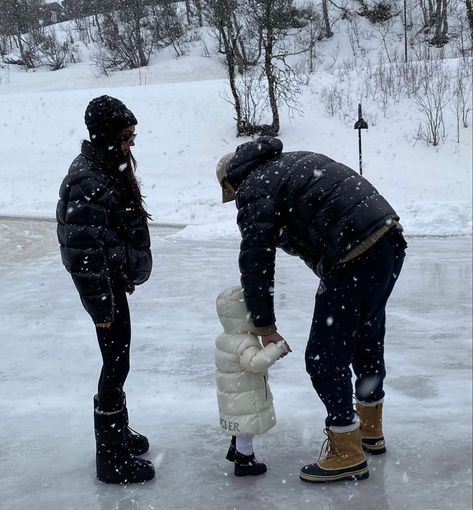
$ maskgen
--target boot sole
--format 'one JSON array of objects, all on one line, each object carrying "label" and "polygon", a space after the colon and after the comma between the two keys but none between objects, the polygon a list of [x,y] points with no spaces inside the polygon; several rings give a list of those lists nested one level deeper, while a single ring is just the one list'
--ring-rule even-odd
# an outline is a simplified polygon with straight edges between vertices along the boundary
[{"label": "boot sole", "polygon": [[235,471],[234,474],[234,475],[238,477],[251,476],[260,476],[266,473],[267,471],[266,469],[264,472],[258,473],[240,472]]},{"label": "boot sole", "polygon": [[147,475],[138,477],[139,478],[133,478],[131,475],[129,478],[125,478],[116,474],[101,473],[101,474],[97,473],[97,479],[104,483],[115,484],[126,484],[143,483],[151,480],[155,478],[156,474],[154,470]]},{"label": "boot sole", "polygon": [[126,485],[139,483],[143,483],[151,480],[154,479],[155,475],[151,476],[153,477],[148,478],[133,480],[135,479],[126,479],[124,480],[120,478],[109,478],[101,477],[97,476],[97,479],[102,482],[105,483],[109,484]]},{"label": "boot sole", "polygon": [[363,450],[373,455],[377,455],[386,453],[386,445],[383,436],[379,438],[362,438],[362,446]]},{"label": "boot sole", "polygon": [[378,455],[386,453],[386,451],[387,451],[385,446],[379,447],[381,448],[372,448],[374,447],[368,445],[362,444],[363,450],[372,455]]},{"label": "boot sole", "polygon": [[300,478],[305,481],[312,482],[326,482],[346,480],[362,480],[369,477],[369,471],[367,461],[365,460],[358,464],[337,469],[326,469],[319,465],[318,462],[303,467],[300,471]]},{"label": "boot sole", "polygon": [[346,473],[334,475],[312,475],[300,472],[300,479],[307,482],[317,483],[321,483],[337,481],[349,480],[351,481],[368,479],[369,475],[369,471],[367,467],[366,467],[356,471]]},{"label": "boot sole", "polygon": [[124,468],[119,469],[116,464],[104,464],[97,461],[96,466],[96,475],[97,479],[104,483],[115,484],[127,484],[142,483],[154,479],[156,475],[155,469],[152,463],[145,459],[137,458],[135,459],[142,462],[142,467],[135,466],[135,469],[131,470]]}]

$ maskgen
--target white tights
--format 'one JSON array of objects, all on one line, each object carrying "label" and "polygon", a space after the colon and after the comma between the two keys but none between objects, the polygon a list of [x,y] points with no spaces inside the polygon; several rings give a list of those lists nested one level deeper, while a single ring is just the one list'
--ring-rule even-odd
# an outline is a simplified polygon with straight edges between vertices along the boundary
[{"label": "white tights", "polygon": [[254,435],[240,435],[236,436],[236,450],[240,453],[244,455],[249,455],[253,454],[253,447],[252,442]]}]

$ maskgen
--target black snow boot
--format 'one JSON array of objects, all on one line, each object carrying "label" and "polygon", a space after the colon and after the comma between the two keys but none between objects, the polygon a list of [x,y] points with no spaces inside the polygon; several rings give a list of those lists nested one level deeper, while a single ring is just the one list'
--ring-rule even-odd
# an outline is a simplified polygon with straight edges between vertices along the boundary
[{"label": "black snow boot", "polygon": [[235,449],[235,457],[234,464],[235,462],[234,472],[235,476],[239,476],[240,477],[250,475],[256,476],[266,473],[267,469],[266,465],[263,463],[259,463],[256,459],[254,453],[250,455],[244,455],[239,452]]},{"label": "black snow boot", "polygon": [[[126,396],[123,391],[123,407],[125,411],[125,417],[126,423],[125,432],[125,436],[127,444],[130,450],[133,455],[137,456],[141,455],[145,453],[149,450],[149,442],[146,436],[140,434],[129,427],[128,411],[126,405]],[[98,408],[98,395],[94,395],[94,410]]]},{"label": "black snow boot", "polygon": [[236,436],[232,436],[231,443],[228,450],[226,455],[226,459],[231,462],[234,462],[235,460],[236,444]]},{"label": "black snow boot", "polygon": [[103,482],[120,484],[139,483],[152,479],[155,475],[155,471],[151,462],[147,460],[135,457],[127,444],[125,432],[126,426],[126,413],[124,407],[120,410],[115,412],[102,412],[97,409],[94,412],[96,447],[96,460],[97,478]]}]

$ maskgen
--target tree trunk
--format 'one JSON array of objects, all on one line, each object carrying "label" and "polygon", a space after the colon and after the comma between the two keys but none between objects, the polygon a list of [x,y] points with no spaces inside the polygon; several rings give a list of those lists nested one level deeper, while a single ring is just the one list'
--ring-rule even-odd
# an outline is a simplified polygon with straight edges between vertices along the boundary
[{"label": "tree trunk", "polygon": [[280,121],[277,101],[276,88],[276,78],[274,74],[272,61],[273,57],[273,31],[271,26],[267,26],[266,40],[264,44],[265,55],[264,56],[264,64],[265,72],[268,84],[268,93],[270,106],[272,114],[272,120],[271,129],[274,136],[278,134],[280,127]]},{"label": "tree trunk", "polygon": [[237,135],[245,134],[243,131],[241,111],[241,103],[236,84],[236,75],[235,70],[236,66],[233,45],[225,31],[225,27],[220,27],[220,33],[224,47],[230,86],[234,102],[234,106],[236,115],[237,131]]},{"label": "tree trunk", "polygon": [[469,25],[470,33],[470,37],[473,45],[473,11],[472,0],[465,0],[466,4],[467,16]]},{"label": "tree trunk", "polygon": [[186,14],[187,24],[189,25],[191,24],[191,20],[192,12],[190,2],[189,0],[185,0]]},{"label": "tree trunk", "polygon": [[447,31],[448,29],[447,14],[447,4],[446,0],[436,0],[435,12],[434,13],[433,20],[434,35],[430,42],[437,47],[441,47],[445,45],[448,41]]},{"label": "tree trunk", "polygon": [[203,21],[202,6],[201,0],[194,0],[194,4],[196,7],[198,18],[198,22],[200,27],[204,26],[203,25]]},{"label": "tree trunk", "polygon": [[102,34],[101,28],[100,21],[97,14],[94,14],[94,18],[97,28],[97,33],[99,37],[100,42],[103,43],[104,41]]},{"label": "tree trunk", "polygon": [[322,0],[322,5],[323,17],[325,29],[325,36],[326,38],[330,38],[333,34],[331,30],[330,22],[328,14],[328,11],[327,0]]},{"label": "tree trunk", "polygon": [[138,55],[138,66],[143,67],[148,65],[148,58],[146,54],[145,54],[143,37],[141,32],[140,19],[139,15],[134,18],[134,29],[133,29],[135,37],[136,43],[136,48]]}]

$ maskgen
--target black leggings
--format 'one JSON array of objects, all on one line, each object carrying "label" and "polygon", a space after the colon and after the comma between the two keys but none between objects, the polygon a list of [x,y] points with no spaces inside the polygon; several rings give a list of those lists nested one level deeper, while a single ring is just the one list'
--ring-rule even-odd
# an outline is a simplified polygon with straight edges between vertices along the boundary
[{"label": "black leggings", "polygon": [[129,371],[130,363],[131,323],[126,293],[126,291],[114,291],[114,319],[110,328],[100,328],[96,327],[97,336],[103,360],[103,364],[98,384],[98,397],[100,410],[109,412],[121,409],[123,405],[123,386],[125,382]]},{"label": "black leggings", "polygon": [[354,260],[342,265],[335,271],[322,279],[317,293],[315,309],[310,336],[306,351],[306,368],[311,378],[312,383],[327,410],[326,426],[346,426],[352,423],[355,417],[352,399],[353,394],[351,365],[356,376],[355,391],[357,399],[366,402],[376,402],[384,397],[383,382],[386,374],[384,359],[385,307],[403,265],[405,242],[402,235],[393,231],[386,234],[369,250]]}]

